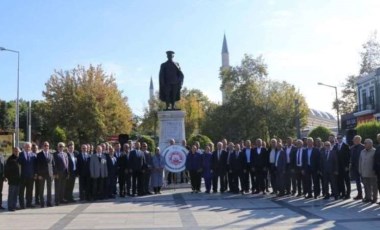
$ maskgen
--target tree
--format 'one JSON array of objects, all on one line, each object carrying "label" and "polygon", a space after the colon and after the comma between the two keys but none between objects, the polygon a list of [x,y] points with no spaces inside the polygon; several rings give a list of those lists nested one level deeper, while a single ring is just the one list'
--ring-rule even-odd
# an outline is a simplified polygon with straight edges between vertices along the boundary
[{"label": "tree", "polygon": [[46,111],[47,127],[54,127],[59,126],[65,131],[67,138],[76,142],[92,142],[96,143],[105,139],[105,137],[121,133],[130,133],[132,126],[132,115],[131,110],[128,105],[127,98],[122,96],[122,92],[117,87],[114,76],[105,73],[100,65],[96,67],[90,65],[88,69],[82,66],[79,66],[71,70],[65,71],[62,70],[54,72],[46,84],[46,90],[42,92],[46,100]]},{"label": "tree", "polygon": [[[197,89],[187,89],[186,87],[181,90],[181,100],[177,103],[177,107],[186,112],[185,119],[185,124],[186,136],[188,137],[195,133],[199,133],[199,124],[204,120],[205,111],[212,107],[214,105],[203,92]],[[165,108],[165,104],[158,100],[157,94],[153,99],[149,101],[149,105],[144,109],[144,113],[142,117],[142,121],[138,129],[139,133],[155,136],[157,131],[159,128],[157,112],[161,111]]]},{"label": "tree", "polygon": [[306,102],[303,96],[296,90],[294,86],[287,83],[270,80],[267,76],[267,67],[261,56],[254,58],[249,55],[245,55],[240,66],[234,67],[221,71],[222,88],[227,84],[230,90],[227,102],[220,106],[212,107],[206,113],[206,117],[202,125],[201,133],[206,134],[214,140],[219,140],[223,138],[234,141],[238,141],[242,139],[254,139],[260,137],[266,140],[273,136],[284,137],[295,134],[295,124],[296,112],[294,100],[298,99],[300,105],[299,109],[301,121],[301,126],[305,126],[308,110]]},{"label": "tree", "polygon": [[208,137],[204,135],[198,134],[194,135],[191,135],[188,140],[187,142],[191,145],[194,144],[197,140],[200,144],[200,148],[205,149],[206,145],[210,143],[212,143],[211,139]]},{"label": "tree", "polygon": [[377,68],[380,67],[380,44],[377,40],[377,31],[374,31],[374,32],[370,34],[369,38],[362,46],[363,49],[360,54],[362,61],[361,59],[360,70],[359,74],[367,74],[373,71]]},{"label": "tree", "polygon": [[340,110],[343,114],[350,113],[354,112],[357,108],[357,90],[356,83],[359,78],[363,75],[367,74],[376,70],[376,68],[380,67],[380,44],[377,40],[377,33],[376,31],[371,34],[369,38],[362,46],[363,50],[360,52],[361,60],[359,73],[357,76],[353,75],[348,76],[344,84],[343,83],[343,88],[341,92],[342,96],[338,100],[338,102],[335,101],[332,108],[337,109],[337,103],[339,103]]},{"label": "tree", "polygon": [[329,136],[331,133],[331,132],[328,128],[321,126],[317,126],[319,127],[314,128],[309,134],[308,136],[314,138],[312,139],[321,138],[322,141],[327,141]]}]

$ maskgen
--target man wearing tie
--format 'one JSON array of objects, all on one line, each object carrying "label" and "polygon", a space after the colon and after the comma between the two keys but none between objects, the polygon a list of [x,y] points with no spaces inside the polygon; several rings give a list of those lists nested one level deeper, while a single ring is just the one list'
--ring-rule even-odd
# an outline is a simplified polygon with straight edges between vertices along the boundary
[{"label": "man wearing tie", "polygon": [[331,148],[331,142],[327,140],[324,144],[325,148],[321,151],[323,151],[321,155],[321,169],[324,179],[323,181],[324,183],[323,189],[326,190],[323,192],[325,195],[324,199],[330,199],[329,186],[330,184],[332,191],[331,195],[332,194],[337,201],[338,197],[338,189],[337,182],[338,168],[339,170],[338,163],[338,158],[335,149]]},{"label": "man wearing tie", "polygon": [[65,144],[63,142],[59,142],[57,146],[58,146],[58,151],[56,151],[53,155],[54,163],[55,167],[53,169],[54,176],[55,190],[55,205],[57,206],[61,204],[59,203],[66,203],[66,200],[64,200],[65,190],[67,177],[68,175],[68,159],[67,155],[64,151]]},{"label": "man wearing tie", "polygon": [[[295,186],[294,173],[293,175],[291,168],[292,170],[291,159],[293,154],[296,153],[297,148],[293,145],[293,139],[290,137],[287,138],[286,147],[284,148],[286,155],[286,166],[285,185],[286,195],[289,195],[291,192],[293,196],[294,195],[296,190],[295,191]],[[292,188],[293,185],[293,190]]]},{"label": "man wearing tie", "polygon": [[270,170],[270,179],[272,187],[273,190],[271,194],[277,194],[277,188],[276,175],[275,164],[276,148],[277,144],[277,140],[273,138],[270,143],[270,147],[268,151],[269,164]]},{"label": "man wearing tie", "polygon": [[66,183],[65,199],[69,202],[75,202],[73,195],[73,191],[75,183],[75,180],[77,176],[77,159],[76,155],[74,151],[74,144],[73,142],[69,142],[68,145],[68,154],[67,152],[68,160],[68,177]]},{"label": "man wearing tie", "polygon": [[84,144],[81,147],[81,152],[78,154],[77,159],[77,170],[79,178],[79,193],[80,201],[84,201],[85,200],[89,201],[90,200],[91,190],[91,181],[89,167],[90,159],[90,155],[88,152],[88,145]]},{"label": "man wearing tie", "polygon": [[275,163],[274,162],[276,177],[276,186],[279,193],[276,195],[279,197],[281,197],[285,195],[285,178],[287,162],[286,158],[286,154],[283,148],[282,142],[278,141],[276,146]]},{"label": "man wearing tie", "polygon": [[130,147],[128,143],[125,143],[123,146],[123,151],[121,159],[120,157],[119,166],[120,170],[123,170],[125,177],[125,181],[124,185],[118,185],[126,187],[125,190],[125,192],[127,196],[131,196],[132,178],[132,173],[133,173],[131,165],[130,156]]},{"label": "man wearing tie", "polygon": [[37,167],[36,167],[39,184],[39,192],[40,202],[41,208],[45,207],[44,192],[45,183],[46,181],[47,195],[47,201],[46,205],[49,207],[53,206],[52,205],[52,191],[53,169],[53,157],[51,153],[50,152],[49,146],[49,142],[45,141],[43,144],[43,150],[38,153],[37,156]]},{"label": "man wearing tie", "polygon": [[312,194],[312,183],[313,181],[313,186],[314,198],[316,199],[320,194],[320,179],[319,174],[320,168],[319,170],[320,158],[320,153],[318,149],[314,147],[314,142],[313,138],[309,137],[308,139],[307,137],[307,147],[308,148],[304,149],[303,156],[303,168],[305,180],[304,194],[305,192],[306,194],[305,198],[309,199],[313,197]]},{"label": "man wearing tie", "polygon": [[149,190],[151,174],[152,167],[153,161],[152,163],[152,158],[151,154],[148,150],[147,147],[148,147],[146,142],[142,142],[141,146],[141,150],[144,156],[143,173],[143,195],[150,195],[152,194]]},{"label": "man wearing tie", "polygon": [[242,186],[245,193],[248,193],[250,188],[250,176],[251,178],[251,186],[252,192],[254,192],[255,186],[254,176],[254,172],[251,169],[251,159],[252,161],[251,154],[252,156],[251,142],[250,140],[246,140],[245,145],[245,149],[244,147],[242,151],[243,169],[244,167],[243,173],[243,177],[244,183]]},{"label": "man wearing tie", "polygon": [[291,156],[291,172],[293,175],[293,179],[294,177],[292,184],[294,184],[293,186],[293,190],[298,192],[297,197],[303,196],[302,195],[302,189],[304,182],[302,172],[302,163],[303,145],[303,141],[299,138],[296,142],[296,147],[295,151]]},{"label": "man wearing tie", "polygon": [[32,208],[32,200],[33,186],[34,180],[36,177],[36,157],[31,151],[31,143],[27,141],[24,145],[24,150],[20,155],[18,161],[21,167],[21,179],[19,195],[19,200],[20,208],[22,209],[26,208],[25,207],[24,195],[26,191],[26,207],[28,208]]},{"label": "man wearing tie", "polygon": [[[227,158],[226,163],[228,182],[229,192],[234,193],[239,192],[238,183],[239,185],[238,179],[241,168],[239,156],[239,152],[236,152],[236,154],[234,154],[234,143],[230,142],[227,147],[225,151],[227,152]],[[235,161],[239,161],[239,165],[237,162]]]},{"label": "man wearing tie", "polygon": [[114,146],[114,156],[116,159],[117,169],[116,171],[118,184],[119,186],[119,196],[121,197],[125,197],[125,180],[126,182],[125,175],[126,175],[125,172],[124,164],[121,162],[124,160],[125,152],[122,152],[120,143],[115,143]]},{"label": "man wearing tie", "polygon": [[90,159],[90,176],[91,174],[93,188],[92,189],[92,199],[104,199],[105,197],[104,184],[105,180],[108,176],[108,171],[106,158],[104,154],[103,153],[103,149],[101,145],[96,146],[96,153],[93,154]]},{"label": "man wearing tie", "polygon": [[336,146],[338,155],[339,165],[338,185],[340,198],[344,199],[348,199],[350,198],[351,188],[351,183],[349,173],[350,155],[350,151],[349,146],[345,143],[343,142],[342,137],[343,136],[339,135],[337,137],[338,142]]},{"label": "man wearing tie", "polygon": [[144,157],[145,159],[143,152],[140,150],[141,146],[140,142],[136,142],[135,145],[135,149],[130,152],[130,158],[131,168],[133,172],[132,175],[132,196],[136,196],[136,189],[138,195],[141,196],[143,195],[143,175],[144,171],[143,169],[144,161]]},{"label": "man wearing tie", "polygon": [[267,149],[262,146],[263,144],[262,139],[257,139],[256,142],[256,146],[253,150],[252,155],[252,167],[251,167],[255,174],[256,180],[256,187],[255,185],[256,190],[254,193],[256,194],[260,192],[264,193],[265,195],[265,184],[264,180],[267,174],[268,166],[269,168],[268,156]]},{"label": "man wearing tie", "polygon": [[212,178],[213,184],[213,192],[215,193],[217,192],[218,184],[218,178],[220,182],[220,193],[224,193],[227,188],[226,185],[226,173],[227,161],[228,153],[222,149],[223,147],[223,143],[218,141],[217,145],[217,149],[212,153],[211,162],[211,167],[213,175],[213,180]]}]

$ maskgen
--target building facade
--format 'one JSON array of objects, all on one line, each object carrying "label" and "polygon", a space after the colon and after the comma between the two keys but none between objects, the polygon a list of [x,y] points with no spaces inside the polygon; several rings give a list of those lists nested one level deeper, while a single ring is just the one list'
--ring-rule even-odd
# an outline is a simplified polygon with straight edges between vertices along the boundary
[{"label": "building facade", "polygon": [[358,124],[374,120],[380,121],[380,68],[377,68],[376,70],[366,75],[364,75],[357,80],[357,98],[358,106],[357,111],[353,114],[357,119],[357,124]]}]

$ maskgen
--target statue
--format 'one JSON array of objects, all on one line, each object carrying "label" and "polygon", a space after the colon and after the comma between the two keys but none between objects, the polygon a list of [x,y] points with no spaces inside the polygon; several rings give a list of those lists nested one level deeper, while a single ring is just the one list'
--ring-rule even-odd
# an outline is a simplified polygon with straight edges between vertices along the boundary
[{"label": "statue", "polygon": [[[174,53],[173,51],[168,51],[166,52],[168,60],[167,62],[161,64],[159,76],[159,96],[160,100],[166,102],[166,110],[176,110],[175,102],[180,100],[180,94],[184,78],[184,76],[180,68],[179,64],[173,61]],[[169,109],[169,105],[172,107]]]}]

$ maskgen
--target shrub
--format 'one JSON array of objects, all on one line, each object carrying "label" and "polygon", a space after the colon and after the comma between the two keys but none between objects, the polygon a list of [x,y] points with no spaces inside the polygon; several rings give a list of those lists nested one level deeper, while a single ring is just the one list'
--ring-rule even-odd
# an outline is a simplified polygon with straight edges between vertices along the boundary
[{"label": "shrub", "polygon": [[359,135],[362,137],[363,141],[368,138],[372,139],[374,143],[380,144],[380,143],[377,143],[377,134],[380,133],[380,122],[376,121],[372,121],[368,122],[359,124],[356,128],[357,131],[357,135]]},{"label": "shrub", "polygon": [[328,128],[321,126],[317,126],[319,127],[314,128],[309,134],[308,136],[313,138],[314,139],[319,138],[317,137],[321,138],[322,141],[327,141],[329,136],[331,133],[331,132]]},{"label": "shrub", "polygon": [[147,143],[148,149],[151,153],[154,153],[154,151],[156,147],[155,141],[149,136],[145,135],[141,135],[138,140],[140,143],[145,142]]},{"label": "shrub", "polygon": [[210,138],[204,135],[198,134],[197,135],[193,135],[189,137],[188,141],[187,141],[190,146],[196,141],[199,141],[200,142],[200,146],[203,150],[206,146],[206,145],[210,143],[211,142],[212,142]]}]

